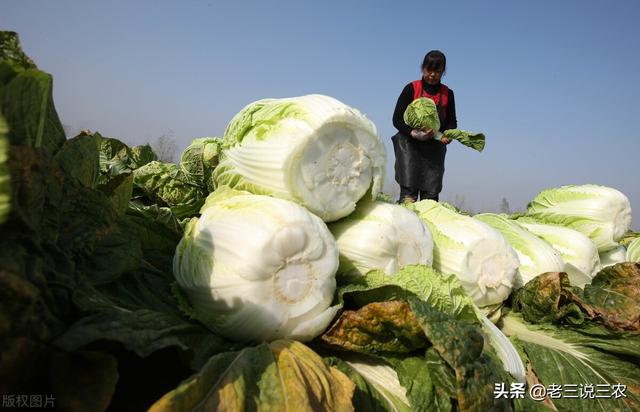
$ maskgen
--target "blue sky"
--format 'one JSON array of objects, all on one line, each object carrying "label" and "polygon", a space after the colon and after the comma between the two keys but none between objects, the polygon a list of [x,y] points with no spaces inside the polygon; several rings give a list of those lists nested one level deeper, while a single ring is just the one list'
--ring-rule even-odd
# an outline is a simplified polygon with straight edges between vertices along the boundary
[{"label": "blue sky", "polygon": [[629,197],[634,208],[632,227],[640,230],[640,126],[640,82],[637,77],[640,60],[640,3],[636,1],[494,1],[409,2],[301,1],[280,2],[58,1],[3,0],[0,4],[0,29],[18,31],[24,49],[40,68],[54,75],[54,99],[62,121],[72,132],[87,128],[135,145],[164,135],[173,136],[180,151],[195,137],[220,136],[231,117],[247,103],[266,97],[286,97],[314,93],[327,94],[363,111],[375,124],[388,149],[387,193],[396,193],[390,138],[395,132],[390,119],[399,93],[407,83],[420,77],[419,66],[426,51],[438,48],[446,53],[449,64],[443,81],[455,91],[459,128],[486,133],[488,147],[480,154],[453,142],[449,148],[442,199],[458,202],[474,211],[498,210],[504,197],[513,209],[522,209],[541,189],[568,184],[597,183],[616,187]]}]

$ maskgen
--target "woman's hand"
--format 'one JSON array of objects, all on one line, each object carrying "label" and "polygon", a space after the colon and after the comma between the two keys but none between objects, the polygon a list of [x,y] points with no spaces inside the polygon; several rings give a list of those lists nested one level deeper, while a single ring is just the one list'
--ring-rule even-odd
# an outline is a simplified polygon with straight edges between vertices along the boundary
[{"label": "woman's hand", "polygon": [[447,145],[452,141],[450,139],[446,137],[442,137],[440,141],[444,144]]},{"label": "woman's hand", "polygon": [[420,141],[424,141],[433,138],[434,134],[433,130],[429,129],[425,131],[416,129],[411,130],[411,137],[415,139]]},{"label": "woman's hand", "polygon": [[424,131],[416,129],[413,129],[410,134],[412,138],[417,139],[415,140],[423,141],[427,139],[427,135]]}]

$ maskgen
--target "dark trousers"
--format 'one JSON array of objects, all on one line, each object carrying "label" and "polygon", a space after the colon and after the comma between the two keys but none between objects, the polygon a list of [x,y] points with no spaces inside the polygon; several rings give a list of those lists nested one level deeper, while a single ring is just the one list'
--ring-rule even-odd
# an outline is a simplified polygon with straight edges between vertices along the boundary
[{"label": "dark trousers", "polygon": [[400,185],[400,197],[399,202],[402,203],[405,199],[410,198],[414,201],[429,199],[436,201],[439,201],[439,195],[432,196],[428,196],[426,192],[418,189],[414,189]]}]

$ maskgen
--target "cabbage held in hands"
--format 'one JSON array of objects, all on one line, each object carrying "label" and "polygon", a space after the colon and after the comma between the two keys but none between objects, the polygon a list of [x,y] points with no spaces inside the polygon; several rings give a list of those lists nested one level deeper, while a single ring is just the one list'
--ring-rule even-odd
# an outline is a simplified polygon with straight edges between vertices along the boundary
[{"label": "cabbage held in hands", "polygon": [[188,223],[183,237],[176,249],[173,265],[176,280],[189,299],[192,306],[193,315],[219,334],[235,340],[254,341],[288,338],[304,341],[311,340],[325,329],[339,307],[330,307],[336,286],[335,276],[338,266],[338,251],[335,241],[323,221],[295,203],[271,197],[244,193],[222,188],[210,195],[202,209],[200,218],[194,218]]},{"label": "cabbage held in hands", "polygon": [[477,133],[458,129],[453,129],[445,130],[442,134],[439,130],[441,125],[439,119],[437,108],[433,100],[425,97],[421,97],[409,104],[403,116],[404,122],[413,129],[424,130],[432,129],[435,132],[434,139],[439,140],[445,137],[451,140],[457,140],[462,144],[475,150],[480,152],[484,149],[485,143],[485,135],[481,133]]},{"label": "cabbage held in hands", "polygon": [[337,220],[353,212],[357,202],[371,189],[374,198],[382,190],[386,152],[373,123],[358,111],[331,97],[320,95],[308,95],[300,97],[279,99],[264,99],[250,104],[241,110],[230,122],[224,134],[224,147],[220,162],[213,175],[216,186],[225,185],[256,194],[264,194],[296,202],[328,222]]},{"label": "cabbage held in hands", "polygon": [[440,123],[436,105],[432,99],[424,97],[422,97],[415,100],[411,103],[409,105],[405,111],[403,117],[405,123],[414,129],[422,130],[433,129],[436,133],[440,128]]}]

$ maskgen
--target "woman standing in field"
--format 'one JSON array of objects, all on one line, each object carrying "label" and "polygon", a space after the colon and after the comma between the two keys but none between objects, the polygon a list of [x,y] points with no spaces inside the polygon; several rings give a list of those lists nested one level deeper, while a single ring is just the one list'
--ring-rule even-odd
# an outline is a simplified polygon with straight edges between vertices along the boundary
[{"label": "woman standing in field", "polygon": [[409,104],[420,97],[429,97],[435,102],[438,112],[440,123],[440,131],[457,128],[457,123],[453,90],[440,82],[446,68],[446,57],[441,51],[433,50],[425,55],[422,65],[422,78],[406,85],[398,98],[393,117],[393,124],[399,132],[392,138],[396,160],[395,167],[395,178],[400,186],[400,202],[414,202],[420,199],[427,199],[438,200],[442,187],[446,149],[449,140],[443,137],[440,141],[433,138],[437,131],[432,129],[422,130],[413,129],[404,122],[403,115]]}]

